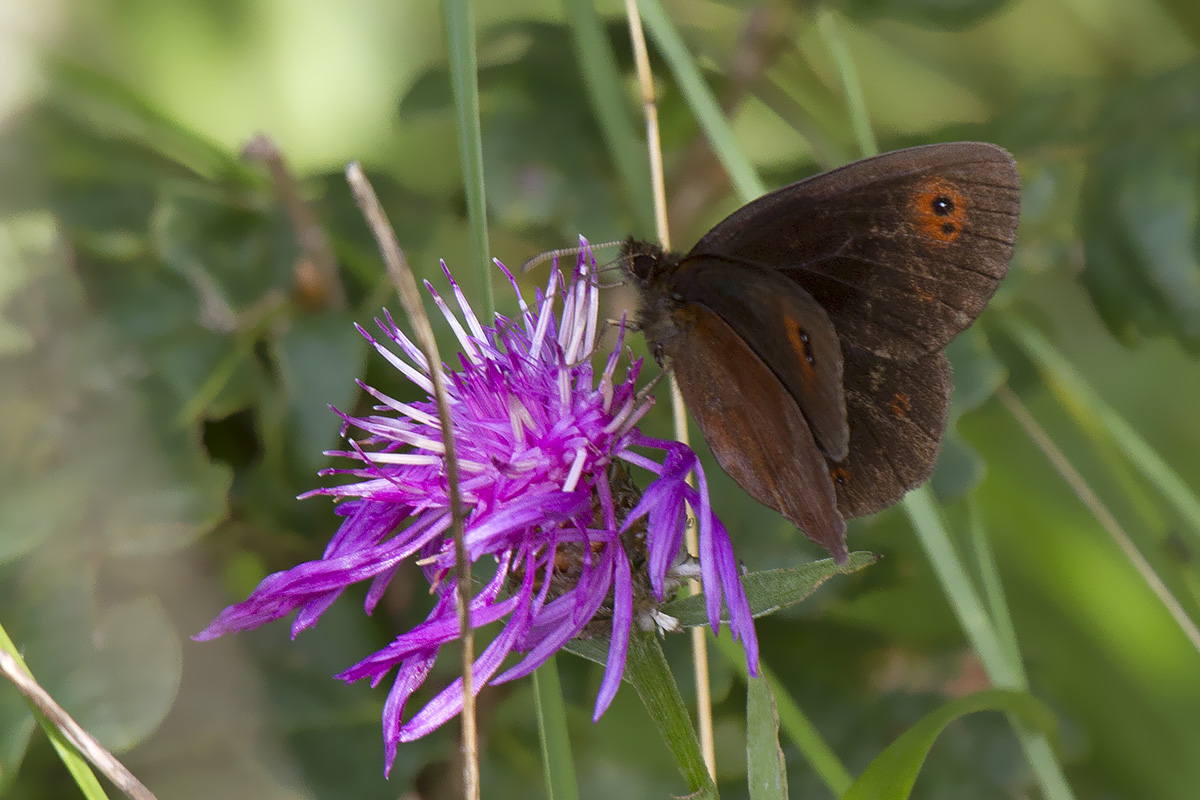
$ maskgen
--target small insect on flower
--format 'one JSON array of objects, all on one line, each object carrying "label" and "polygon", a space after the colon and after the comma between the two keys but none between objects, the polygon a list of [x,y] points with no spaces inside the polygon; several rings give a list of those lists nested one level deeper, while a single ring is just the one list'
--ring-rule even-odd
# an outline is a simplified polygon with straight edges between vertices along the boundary
[{"label": "small insect on flower", "polygon": [[[426,286],[461,344],[461,367],[446,374],[464,510],[464,546],[470,562],[494,563],[494,573],[473,593],[469,618],[474,629],[502,622],[500,631],[473,663],[474,690],[528,675],[573,637],[608,635],[609,655],[593,713],[598,719],[614,698],[623,674],[632,626],[669,628],[674,621],[657,608],[697,566],[682,547],[687,507],[699,520],[698,566],[712,628],[718,630],[723,602],[734,634],[743,642],[750,671],[756,672],[758,653],[751,613],[727,533],[710,508],[705,479],[695,454],[684,444],[647,437],[635,427],[653,401],[636,390],[641,360],[627,361],[622,379],[624,323],[617,326],[615,343],[597,375],[591,360],[598,337],[598,295],[594,257],[583,239],[571,278],[553,270],[548,286],[527,306],[512,274],[496,261],[515,292],[519,313],[483,326],[443,263],[458,309],[457,315],[427,281]],[[455,562],[442,436],[426,359],[386,312],[376,323],[382,336],[358,329],[384,358],[429,397],[423,402],[403,403],[359,381],[360,387],[378,402],[372,414],[360,417],[340,412],[351,449],[329,453],[358,463],[321,474],[351,476],[351,482],[306,493],[337,497],[336,512],[344,518],[321,558],[266,577],[246,600],[223,610],[195,639],[204,640],[251,628],[296,611],[292,636],[314,624],[348,585],[370,579],[364,610],[371,614],[402,562],[411,559],[421,567],[436,599],[425,621],[337,676],[346,681],[369,679],[375,686],[396,670],[383,713],[383,733],[389,770],[399,744],[429,733],[462,711],[461,677],[405,720],[405,704],[430,674],[441,646],[458,638]],[[638,488],[637,471],[646,473],[645,488]],[[694,471],[698,489],[684,482]]]}]

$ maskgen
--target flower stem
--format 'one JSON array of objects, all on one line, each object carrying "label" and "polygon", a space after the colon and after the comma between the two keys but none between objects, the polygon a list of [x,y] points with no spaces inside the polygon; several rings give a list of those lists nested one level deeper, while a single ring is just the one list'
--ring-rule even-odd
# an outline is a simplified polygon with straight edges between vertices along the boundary
[{"label": "flower stem", "polygon": [[638,632],[631,636],[624,677],[634,686],[651,720],[655,723],[676,760],[678,766],[688,785],[688,796],[696,798],[716,798],[718,794],[703,757],[688,712],[657,638],[652,633]]}]

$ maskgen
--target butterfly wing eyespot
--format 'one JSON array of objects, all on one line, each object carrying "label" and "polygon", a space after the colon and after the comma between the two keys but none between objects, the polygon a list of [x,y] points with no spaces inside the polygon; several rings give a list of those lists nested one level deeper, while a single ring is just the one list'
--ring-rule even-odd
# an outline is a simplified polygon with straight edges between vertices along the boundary
[{"label": "butterfly wing eyespot", "polygon": [[968,216],[970,201],[966,194],[951,181],[938,177],[929,177],[920,181],[911,193],[908,211],[910,223],[921,235],[938,244],[945,245],[954,242],[963,232]]}]

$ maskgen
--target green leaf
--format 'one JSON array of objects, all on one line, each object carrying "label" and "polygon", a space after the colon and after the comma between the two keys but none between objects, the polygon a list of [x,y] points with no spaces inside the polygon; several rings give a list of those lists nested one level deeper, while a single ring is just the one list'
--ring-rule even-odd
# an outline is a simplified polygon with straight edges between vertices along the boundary
[{"label": "green leaf", "polygon": [[934,30],[960,30],[976,25],[1000,10],[1009,0],[843,0],[840,4],[847,14],[865,20],[880,17],[902,20]]},{"label": "green leaf", "polygon": [[287,397],[289,436],[295,458],[309,472],[327,463],[323,451],[335,444],[338,436],[338,419],[329,411],[330,404],[344,411],[349,410],[358,392],[354,379],[363,373],[366,344],[355,330],[349,315],[341,312],[327,312],[297,317],[276,344],[275,350]]},{"label": "green leaf", "polygon": [[567,719],[567,712],[555,657],[551,656],[533,675],[534,695],[546,791],[548,800],[578,800],[579,791]]},{"label": "green leaf", "polygon": [[747,732],[747,782],[751,800],[787,800],[788,790],[786,763],[779,741],[779,717],[771,687],[765,676],[748,679],[746,720]]},{"label": "green leaf", "polygon": [[932,486],[940,502],[947,503],[966,495],[982,481],[986,471],[986,463],[973,447],[964,440],[955,428],[949,428],[944,437],[932,480]]},{"label": "green leaf", "polygon": [[995,356],[984,333],[977,327],[972,327],[952,340],[946,350],[953,367],[954,388],[950,411],[950,420],[956,420],[961,416],[983,405],[1006,380],[1009,371]]},{"label": "green leaf", "polygon": [[967,714],[987,710],[1004,711],[1019,717],[1030,726],[1046,732],[1052,732],[1056,724],[1052,714],[1039,700],[1024,692],[994,689],[979,692],[950,702],[928,714],[898,738],[868,765],[864,772],[843,796],[841,800],[907,800],[921,768],[930,750],[940,734],[951,722]]},{"label": "green leaf", "polygon": [[1196,107],[1194,87],[1200,76],[1200,66],[1192,64],[1179,70],[1133,83],[1098,112],[1108,133],[1108,146],[1090,160],[1081,193],[1079,227],[1083,238],[1085,265],[1082,280],[1104,322],[1119,340],[1132,345],[1145,335],[1168,334],[1196,353],[1200,349],[1200,158],[1200,108]]},{"label": "green leaf", "polygon": [[288,291],[293,283],[293,269],[298,250],[293,229],[281,210],[270,204],[271,211],[262,211],[231,195],[211,197],[177,193],[166,198],[156,210],[152,227],[154,245],[162,258],[176,273],[185,278],[200,301],[201,314],[216,325],[231,328],[236,320],[236,314],[262,301],[269,292]]},{"label": "green leaf", "polygon": [[0,680],[0,796],[4,796],[5,789],[15,778],[29,743],[34,724],[34,718],[24,697],[15,687],[5,680]]},{"label": "green leaf", "polygon": [[[853,552],[845,565],[838,566],[831,558],[792,567],[746,574],[742,578],[753,616],[760,617],[803,601],[828,579],[839,574],[850,574],[876,562],[879,556],[868,552]],[[709,624],[704,604],[704,595],[701,593],[664,604],[660,610],[680,620],[681,625],[690,626]],[[728,622],[727,611],[722,620]]]}]

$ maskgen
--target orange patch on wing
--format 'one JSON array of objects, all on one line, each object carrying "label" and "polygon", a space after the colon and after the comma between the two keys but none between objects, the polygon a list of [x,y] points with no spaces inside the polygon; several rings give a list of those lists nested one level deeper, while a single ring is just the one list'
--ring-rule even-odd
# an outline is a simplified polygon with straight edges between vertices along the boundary
[{"label": "orange patch on wing", "polygon": [[909,395],[899,392],[895,392],[892,397],[892,400],[889,406],[892,414],[899,418],[906,417],[911,409],[911,404]]},{"label": "orange patch on wing", "polygon": [[849,469],[842,467],[835,467],[830,470],[830,475],[833,481],[836,485],[845,485],[851,478],[851,473]]},{"label": "orange patch on wing", "polygon": [[815,378],[815,358],[810,336],[795,318],[788,316],[784,319],[788,338],[793,350],[796,354],[806,378]]},{"label": "orange patch on wing", "polygon": [[932,241],[943,244],[950,244],[959,237],[967,220],[968,198],[953,182],[942,178],[930,177],[920,182],[911,195],[909,210],[910,219],[916,230]]}]

